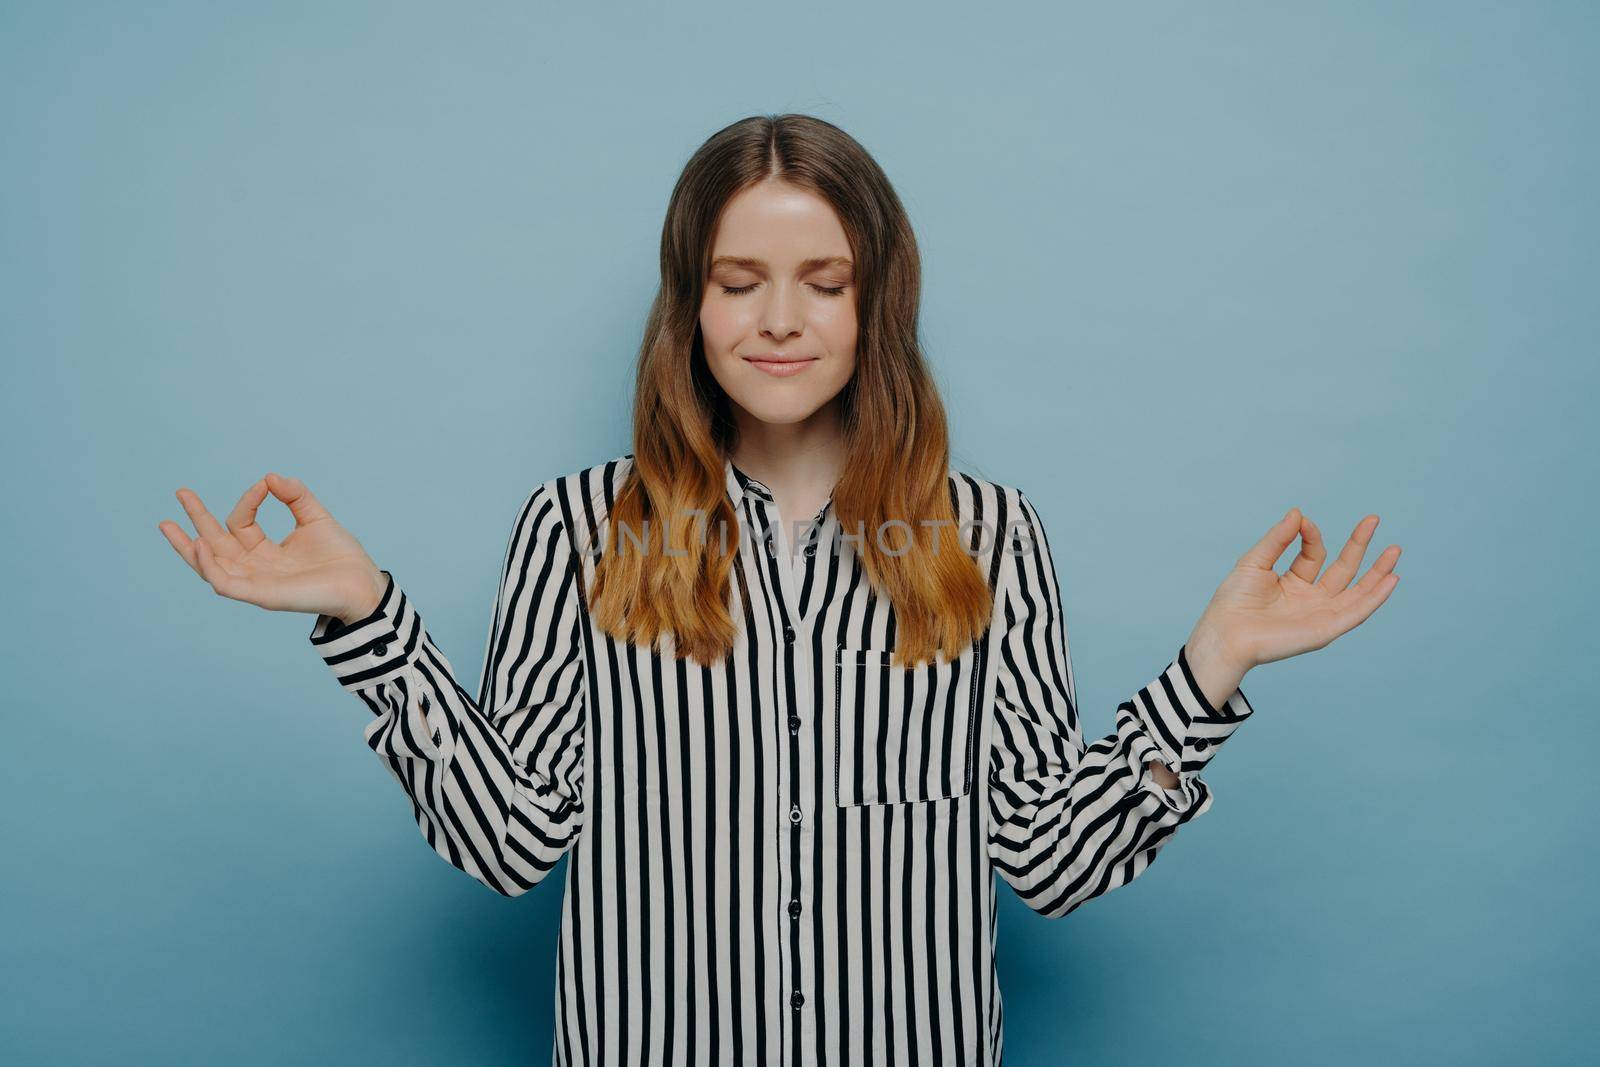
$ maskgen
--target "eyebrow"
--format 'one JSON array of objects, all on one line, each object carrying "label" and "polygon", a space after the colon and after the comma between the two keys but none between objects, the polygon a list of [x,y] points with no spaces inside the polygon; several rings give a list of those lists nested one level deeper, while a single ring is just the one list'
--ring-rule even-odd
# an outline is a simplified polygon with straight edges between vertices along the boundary
[{"label": "eyebrow", "polygon": [[[805,272],[826,267],[835,266],[853,270],[853,262],[846,257],[834,256],[809,257],[799,264],[801,272]],[[735,256],[719,256],[710,264],[713,270],[722,265],[726,265],[764,271],[767,267],[766,262],[758,258]]]}]

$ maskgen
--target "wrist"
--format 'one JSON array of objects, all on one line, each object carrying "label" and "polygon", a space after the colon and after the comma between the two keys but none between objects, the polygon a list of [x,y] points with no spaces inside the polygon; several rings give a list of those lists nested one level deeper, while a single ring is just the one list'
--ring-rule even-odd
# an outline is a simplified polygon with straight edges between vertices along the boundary
[{"label": "wrist", "polygon": [[1225,631],[1212,620],[1203,616],[1193,629],[1185,643],[1191,657],[1200,656],[1228,674],[1236,673],[1241,677],[1258,664],[1236,640],[1230,638]]},{"label": "wrist", "polygon": [[1191,671],[1204,699],[1213,708],[1220,708],[1238,687],[1252,666],[1249,660],[1213,629],[1197,626],[1185,644],[1185,655]]},{"label": "wrist", "polygon": [[376,612],[388,590],[392,577],[386,572],[374,567],[366,590],[363,595],[346,614],[336,616],[344,626],[350,626],[370,616]]}]

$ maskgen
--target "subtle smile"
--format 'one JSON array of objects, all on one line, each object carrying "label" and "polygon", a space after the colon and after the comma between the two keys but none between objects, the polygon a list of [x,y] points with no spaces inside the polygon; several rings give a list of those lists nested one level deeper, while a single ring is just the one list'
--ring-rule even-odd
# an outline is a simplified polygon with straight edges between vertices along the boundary
[{"label": "subtle smile", "polygon": [[802,372],[817,360],[813,358],[779,358],[767,359],[748,357],[744,357],[748,363],[770,375],[782,377],[795,375]]}]

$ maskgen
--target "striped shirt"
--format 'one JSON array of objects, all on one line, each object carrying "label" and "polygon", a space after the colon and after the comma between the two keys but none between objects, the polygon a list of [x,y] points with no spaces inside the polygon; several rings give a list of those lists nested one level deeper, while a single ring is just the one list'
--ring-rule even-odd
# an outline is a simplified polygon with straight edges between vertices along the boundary
[{"label": "striped shirt", "polygon": [[[951,470],[948,481],[959,524],[995,595],[988,631],[959,655],[910,668],[890,663],[896,623],[889,599],[869,586],[828,500],[814,518],[819,536],[801,552],[769,489],[725,460],[725,488],[741,519],[729,604],[740,630],[733,653],[713,667],[673,658],[670,634],[659,652],[613,638],[592,624],[585,597],[609,507],[632,463],[631,453],[540,484],[522,502],[506,549],[476,697],[469,693],[394,577],[374,613],[348,626],[319,615],[309,637],[342,686],[370,709],[364,739],[408,796],[420,832],[439,856],[497,893],[515,897],[538,883],[569,853],[556,959],[555,1063],[999,1064],[1004,1018],[995,965],[998,873],[1035,912],[1057,918],[1140,875],[1181,825],[1210,808],[1211,792],[1198,774],[1252,709],[1239,689],[1214,709],[1197,687],[1184,652],[1116,710],[1114,732],[1084,744],[1056,572],[1039,514],[1019,490]],[[1161,788],[1146,765],[1155,758],[1180,774],[1176,788]]]}]

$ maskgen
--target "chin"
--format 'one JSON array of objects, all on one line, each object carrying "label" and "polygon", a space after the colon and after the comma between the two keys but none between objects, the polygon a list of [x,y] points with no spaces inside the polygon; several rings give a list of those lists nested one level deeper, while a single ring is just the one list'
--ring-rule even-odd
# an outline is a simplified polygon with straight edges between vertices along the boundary
[{"label": "chin", "polygon": [[798,424],[810,418],[827,402],[824,398],[811,401],[794,398],[784,398],[765,396],[732,396],[733,401],[756,419],[763,423],[778,425]]}]

